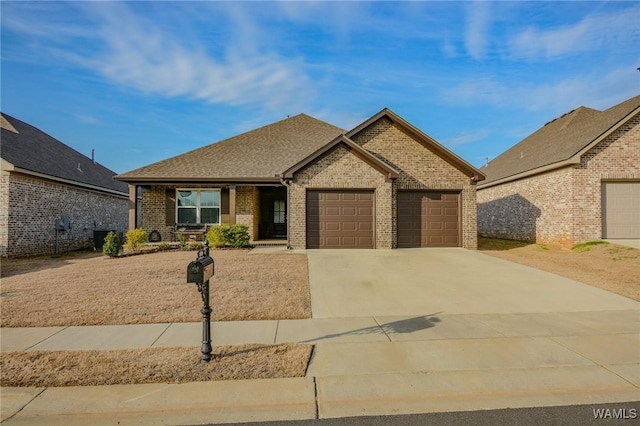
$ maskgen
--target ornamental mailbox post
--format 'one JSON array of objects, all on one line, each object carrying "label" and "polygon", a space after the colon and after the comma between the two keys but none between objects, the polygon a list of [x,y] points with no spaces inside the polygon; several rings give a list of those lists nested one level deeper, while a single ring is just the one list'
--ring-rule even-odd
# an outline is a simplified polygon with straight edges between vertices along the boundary
[{"label": "ornamental mailbox post", "polygon": [[203,306],[201,310],[203,317],[202,321],[203,325],[202,343],[201,350],[202,354],[201,359],[205,362],[209,362],[212,357],[212,351],[210,331],[210,319],[212,310],[210,306],[209,297],[209,280],[214,274],[214,261],[209,255],[209,249],[207,240],[205,239],[203,249],[198,251],[196,260],[190,262],[187,268],[187,283],[195,283],[203,301]]}]

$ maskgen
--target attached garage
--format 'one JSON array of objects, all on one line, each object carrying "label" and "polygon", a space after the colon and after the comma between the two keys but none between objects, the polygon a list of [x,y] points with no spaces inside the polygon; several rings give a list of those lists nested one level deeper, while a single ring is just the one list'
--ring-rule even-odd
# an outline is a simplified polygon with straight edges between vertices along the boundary
[{"label": "attached garage", "polygon": [[311,249],[318,248],[374,248],[374,192],[369,190],[307,190],[306,202],[307,248]]},{"label": "attached garage", "polygon": [[426,247],[460,247],[460,238],[459,193],[455,192],[429,191],[397,191],[397,232],[399,248]]},{"label": "attached garage", "polygon": [[602,202],[603,238],[614,239],[618,238],[621,239],[640,238],[640,182],[604,182],[602,188]]}]

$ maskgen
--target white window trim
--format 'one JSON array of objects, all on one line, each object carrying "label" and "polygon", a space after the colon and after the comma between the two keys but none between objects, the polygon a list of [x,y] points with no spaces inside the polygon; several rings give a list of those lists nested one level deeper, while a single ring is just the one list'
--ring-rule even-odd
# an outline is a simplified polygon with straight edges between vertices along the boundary
[{"label": "white window trim", "polygon": [[[180,208],[196,208],[196,223],[193,225],[217,225],[221,224],[222,215],[221,210],[222,198],[221,189],[217,188],[176,188],[175,199],[175,213],[176,223],[183,224],[180,222],[178,222]],[[215,191],[219,192],[220,205],[216,207],[217,206],[205,206],[205,208],[218,209],[218,223],[201,223],[201,191]],[[196,192],[197,194],[196,206],[180,207],[178,201],[178,191],[189,191]]]}]

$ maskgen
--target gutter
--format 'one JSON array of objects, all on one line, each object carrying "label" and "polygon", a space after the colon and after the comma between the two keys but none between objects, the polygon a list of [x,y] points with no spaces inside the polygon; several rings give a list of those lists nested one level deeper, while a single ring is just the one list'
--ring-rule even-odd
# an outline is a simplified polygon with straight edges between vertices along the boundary
[{"label": "gutter", "polygon": [[291,245],[290,244],[290,222],[289,218],[290,200],[290,190],[291,180],[288,180],[284,178],[281,178],[280,181],[287,189],[286,213],[287,233],[287,248],[288,250],[292,249]]},{"label": "gutter", "polygon": [[124,197],[128,199],[129,195],[126,193],[111,189],[95,185],[80,182],[58,177],[25,169],[20,168],[15,166],[10,169],[2,169],[4,170],[33,176],[48,180],[62,183],[95,191],[119,196]]},{"label": "gutter", "polygon": [[280,183],[280,179],[278,177],[270,178],[224,178],[188,177],[166,178],[153,178],[145,177],[135,178],[137,177],[130,178],[123,176],[117,176],[113,179],[133,184],[142,185],[167,185],[172,184],[195,183],[237,184],[251,184],[255,183],[260,184],[276,184]]},{"label": "gutter", "polygon": [[521,179],[553,170],[558,169],[569,166],[573,166],[580,163],[580,156],[578,156],[578,161],[574,161],[576,156],[570,157],[570,159],[554,163],[534,169],[519,173],[518,174],[499,179],[498,180],[478,185],[478,190],[486,189],[487,188],[509,182]]}]

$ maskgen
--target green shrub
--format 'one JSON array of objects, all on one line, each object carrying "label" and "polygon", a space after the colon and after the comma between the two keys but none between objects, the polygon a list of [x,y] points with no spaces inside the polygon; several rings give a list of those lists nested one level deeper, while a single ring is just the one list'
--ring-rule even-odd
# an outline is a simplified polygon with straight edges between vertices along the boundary
[{"label": "green shrub", "polygon": [[125,236],[125,240],[126,240],[124,245],[125,249],[135,252],[137,252],[147,240],[147,232],[141,228],[136,229],[132,229],[127,231]]},{"label": "green shrub", "polygon": [[229,245],[236,248],[249,246],[250,240],[248,226],[240,224],[235,224],[230,226],[229,231]]},{"label": "green shrub", "polygon": [[249,246],[250,240],[248,226],[240,224],[235,224],[233,225],[215,225],[210,227],[207,233],[207,239],[211,248],[224,247],[232,247],[237,248]]},{"label": "green shrub", "polygon": [[164,242],[162,242],[157,245],[157,249],[160,251],[165,251],[170,249],[171,247],[168,243]]},{"label": "green shrub", "polygon": [[102,248],[102,251],[105,256],[113,257],[117,257],[122,245],[119,235],[112,231],[106,235]]},{"label": "green shrub", "polygon": [[203,243],[201,242],[195,241],[191,241],[186,247],[185,249],[189,251],[195,251],[199,250],[203,248]]},{"label": "green shrub", "polygon": [[179,242],[180,247],[184,249],[186,247],[188,239],[187,235],[180,233],[176,235]]}]

